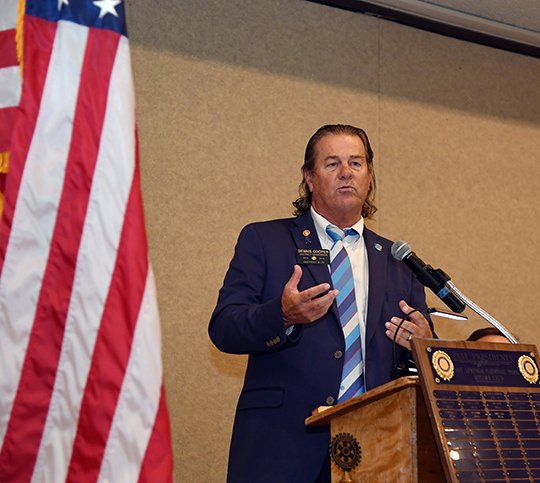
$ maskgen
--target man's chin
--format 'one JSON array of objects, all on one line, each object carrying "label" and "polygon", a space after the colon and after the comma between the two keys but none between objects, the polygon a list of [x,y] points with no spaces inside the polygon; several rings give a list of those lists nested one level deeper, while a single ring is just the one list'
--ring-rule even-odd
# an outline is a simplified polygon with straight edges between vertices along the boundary
[{"label": "man's chin", "polygon": [[342,196],[339,201],[339,208],[344,212],[351,212],[353,213],[357,211],[361,212],[363,205],[363,200],[361,200],[356,196]]}]

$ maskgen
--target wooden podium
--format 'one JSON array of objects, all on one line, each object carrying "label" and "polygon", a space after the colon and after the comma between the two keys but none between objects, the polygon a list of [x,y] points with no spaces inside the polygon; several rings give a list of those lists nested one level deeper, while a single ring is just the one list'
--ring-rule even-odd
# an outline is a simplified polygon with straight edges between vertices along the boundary
[{"label": "wooden podium", "polygon": [[307,425],[331,424],[332,483],[345,482],[363,483],[390,482],[489,482],[540,481],[540,388],[537,362],[539,356],[535,346],[461,342],[461,341],[413,340],[413,353],[420,376],[400,378],[337,406],[317,408],[306,421]]}]

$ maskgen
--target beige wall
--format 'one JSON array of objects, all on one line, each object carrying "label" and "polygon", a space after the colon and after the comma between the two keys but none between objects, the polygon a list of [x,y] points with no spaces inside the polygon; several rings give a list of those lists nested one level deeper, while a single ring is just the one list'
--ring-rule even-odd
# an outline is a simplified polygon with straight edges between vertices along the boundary
[{"label": "beige wall", "polygon": [[[389,238],[407,240],[422,258],[450,273],[459,287],[525,341],[539,345],[537,296],[540,286],[537,242],[540,238],[538,189],[540,140],[540,61],[420,31],[370,17],[299,0],[183,0],[156,2],[131,0],[128,10],[137,99],[143,188],[151,254],[157,280],[163,332],[165,377],[173,434],[176,482],[224,482],[229,439],[235,405],[243,377],[245,357],[220,354],[207,338],[207,324],[240,228],[250,221],[289,216],[299,180],[299,170],[306,139],[323,123],[344,122],[365,127],[373,143],[379,188],[377,200],[379,211],[370,226]],[[438,331],[443,337],[461,338],[484,323],[473,315],[467,324],[438,321]],[[430,303],[441,307],[431,296]]]}]

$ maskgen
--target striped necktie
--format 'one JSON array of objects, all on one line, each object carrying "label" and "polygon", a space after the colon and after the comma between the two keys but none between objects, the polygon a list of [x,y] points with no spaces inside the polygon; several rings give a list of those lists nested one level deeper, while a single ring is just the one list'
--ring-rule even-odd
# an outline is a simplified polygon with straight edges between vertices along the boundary
[{"label": "striped necktie", "polygon": [[333,225],[328,225],[326,231],[334,242],[331,251],[331,276],[334,289],[340,290],[336,300],[341,326],[344,333],[345,343],[345,354],[343,363],[342,378],[338,399],[338,404],[364,392],[364,377],[359,319],[356,301],[352,269],[349,257],[343,245],[343,239],[348,236],[358,239],[360,235],[356,230],[350,228],[343,231]]}]

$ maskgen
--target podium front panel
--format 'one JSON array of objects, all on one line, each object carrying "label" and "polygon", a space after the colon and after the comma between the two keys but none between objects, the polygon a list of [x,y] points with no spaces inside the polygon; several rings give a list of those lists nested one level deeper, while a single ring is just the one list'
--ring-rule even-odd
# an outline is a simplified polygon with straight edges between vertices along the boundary
[{"label": "podium front panel", "polygon": [[540,481],[540,392],[537,348],[530,345],[516,345],[460,342],[436,340],[414,340],[413,353],[418,366],[424,398],[436,437],[447,480],[454,482],[527,482]]}]

